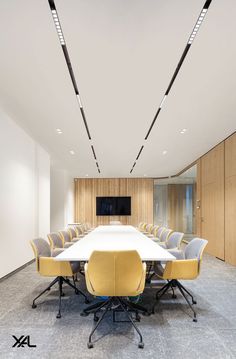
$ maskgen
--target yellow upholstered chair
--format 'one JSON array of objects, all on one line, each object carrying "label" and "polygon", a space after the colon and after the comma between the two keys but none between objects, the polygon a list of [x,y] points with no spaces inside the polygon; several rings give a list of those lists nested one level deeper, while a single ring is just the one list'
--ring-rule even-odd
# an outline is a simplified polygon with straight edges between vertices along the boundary
[{"label": "yellow upholstered chair", "polygon": [[[127,297],[140,295],[144,290],[146,270],[146,264],[143,264],[139,255],[136,250],[130,250],[126,251],[94,251],[91,255],[89,261],[85,266],[85,275],[87,288],[90,293],[95,296],[103,296],[110,297],[105,301],[94,305],[84,311],[81,315],[87,315],[90,313],[94,313],[94,319],[97,323],[89,337],[88,348],[93,348],[92,336],[95,331],[103,319],[108,310],[112,310],[114,305],[119,307],[123,310],[138,333],[140,338],[139,347],[143,348],[144,346],[141,334],[128,311],[129,308],[137,314],[138,311],[148,313],[146,309],[138,305],[127,300]],[[103,306],[105,310],[100,318],[96,315]]]},{"label": "yellow upholstered chair", "polygon": [[159,245],[163,248],[168,249],[166,250],[179,249],[184,236],[184,233],[180,232],[173,232],[172,230],[172,233],[170,233],[166,241],[164,242],[159,242],[158,245]]},{"label": "yellow upholstered chair", "polygon": [[68,230],[70,234],[71,240],[71,242],[74,238],[78,238],[77,235],[76,229],[73,227],[68,227]]},{"label": "yellow upholstered chair", "polygon": [[[62,287],[63,283],[67,284],[74,289],[76,294],[82,294],[85,299],[86,304],[89,302],[85,294],[76,287],[74,280],[74,275],[79,272],[79,262],[55,261],[52,256],[51,249],[49,245],[45,240],[41,238],[36,238],[38,239],[31,240],[30,243],[34,252],[35,257],[36,261],[37,270],[40,275],[48,277],[56,277],[45,290],[44,290],[34,299],[32,304],[32,308],[37,308],[35,301],[42,295],[46,292],[50,290],[52,286],[54,286],[57,282],[59,285],[59,307],[58,311],[57,318],[61,318],[61,297],[63,296]],[[67,277],[72,277],[74,283],[73,285]]]},{"label": "yellow upholstered chair", "polygon": [[65,229],[67,230],[63,230],[59,231],[59,235],[60,235],[63,241],[64,248],[66,248],[70,247],[70,246],[80,240],[78,239],[80,238],[72,238],[71,240],[71,237],[69,229]]},{"label": "yellow upholstered chair", "polygon": [[[192,294],[181,284],[179,280],[192,280],[197,278],[200,272],[200,267],[202,259],[202,255],[205,248],[208,242],[207,240],[199,238],[193,238],[188,244],[183,251],[178,250],[176,251],[171,251],[171,253],[179,259],[173,261],[167,262],[165,266],[162,266],[160,262],[156,263],[154,267],[154,270],[157,276],[163,280],[167,280],[168,283],[161,288],[156,294],[156,299],[157,301],[166,293],[168,289],[171,289],[173,294],[172,297],[177,298],[174,292],[174,288],[178,288],[180,292],[183,296],[194,314],[193,321],[197,322],[196,313],[193,307],[193,304],[196,304]],[[153,309],[153,313],[154,313],[157,302],[154,303]],[[190,296],[192,300],[192,304],[190,302],[188,296]]]}]

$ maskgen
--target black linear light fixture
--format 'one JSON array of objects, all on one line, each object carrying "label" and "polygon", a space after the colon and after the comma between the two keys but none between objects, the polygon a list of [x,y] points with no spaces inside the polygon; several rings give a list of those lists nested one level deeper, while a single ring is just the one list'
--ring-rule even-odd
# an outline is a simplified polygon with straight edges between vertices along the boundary
[{"label": "black linear light fixture", "polygon": [[[190,48],[199,29],[204,19],[207,12],[212,1],[213,0],[206,0],[206,1],[199,16],[198,17],[197,21],[191,33],[186,46],[180,59],[172,77],[167,89],[163,97],[156,113],[152,122],[144,139],[145,141],[147,140],[154,125],[158,116],[159,115],[164,103],[165,102],[170,91],[176,78],[183,63]],[[130,172],[131,174],[141,153],[144,147],[144,145],[143,144],[141,148]]]},{"label": "black linear light fixture", "polygon": [[[90,141],[92,140],[88,125],[86,118],[84,109],[82,103],[81,97],[79,92],[74,73],[70,59],[62,29],[57,11],[54,0],[48,0],[53,19],[55,26],[59,39],[63,52],[68,69],[71,79],[72,83],[75,93],[79,106],[83,121],[87,134],[88,138]],[[96,162],[96,166],[99,173],[101,172],[99,167],[95,153],[94,147],[95,146],[91,145],[91,149]]]}]

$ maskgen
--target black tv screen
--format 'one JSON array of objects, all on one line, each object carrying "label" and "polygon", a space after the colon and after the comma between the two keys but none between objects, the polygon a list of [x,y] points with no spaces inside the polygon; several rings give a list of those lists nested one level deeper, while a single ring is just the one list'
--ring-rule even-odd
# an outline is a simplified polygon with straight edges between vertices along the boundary
[{"label": "black tv screen", "polygon": [[96,197],[96,215],[99,216],[126,216],[131,215],[131,197]]}]

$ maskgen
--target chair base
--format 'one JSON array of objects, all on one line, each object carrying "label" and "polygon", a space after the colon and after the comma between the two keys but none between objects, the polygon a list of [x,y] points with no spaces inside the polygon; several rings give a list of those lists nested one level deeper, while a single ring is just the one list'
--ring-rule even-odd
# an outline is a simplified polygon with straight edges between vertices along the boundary
[{"label": "chair base", "polygon": [[[141,307],[144,314],[148,311],[146,309],[134,303],[129,302],[120,297],[110,297],[108,300],[95,304],[91,306],[82,312],[81,315],[85,315],[94,314],[94,320],[96,324],[89,336],[89,341],[88,339],[87,347],[90,349],[94,347],[94,344],[92,340],[92,336],[104,318],[106,314],[109,310],[113,310],[113,322],[114,320],[114,311],[118,311],[116,310],[120,307],[122,311],[125,312],[129,320],[138,334],[139,336],[139,340],[138,347],[142,349],[144,346],[142,335],[135,323],[135,321],[130,314],[130,311],[134,311],[136,315],[136,319],[141,320],[139,319],[137,306],[141,312]],[[100,318],[97,315],[101,308],[105,309]]]},{"label": "chair base", "polygon": [[[176,288],[177,287],[189,306],[193,313],[193,321],[196,322],[197,322],[197,317],[196,312],[193,307],[194,304],[198,304],[197,303],[194,299],[192,294],[177,280],[175,279],[168,281],[168,283],[163,286],[156,294],[156,301],[153,306],[152,311],[153,315],[155,312],[155,306],[156,306],[159,299],[170,289],[172,290],[172,298],[175,299],[176,297],[174,290],[174,288]],[[192,303],[191,304],[187,296],[188,295],[191,297],[192,301]]]},{"label": "chair base", "polygon": [[36,300],[44,294],[44,293],[48,291],[57,283],[59,284],[59,302],[58,313],[56,316],[56,318],[61,318],[61,297],[63,297],[65,295],[62,290],[62,286],[64,282],[75,290],[75,294],[80,294],[85,298],[85,302],[86,304],[90,303],[90,302],[85,294],[80,290],[76,287],[74,277],[73,280],[74,284],[71,283],[69,279],[61,276],[59,276],[55,278],[46,289],[41,292],[38,296],[34,298],[32,305],[33,310],[34,309],[38,306],[35,303]]}]

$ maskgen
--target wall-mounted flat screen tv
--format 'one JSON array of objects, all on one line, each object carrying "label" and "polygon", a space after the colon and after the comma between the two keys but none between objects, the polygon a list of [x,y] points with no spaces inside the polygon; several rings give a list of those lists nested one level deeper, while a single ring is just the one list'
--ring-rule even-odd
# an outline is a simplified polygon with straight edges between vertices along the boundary
[{"label": "wall-mounted flat screen tv", "polygon": [[127,216],[131,215],[131,197],[96,197],[96,215],[99,216]]}]

